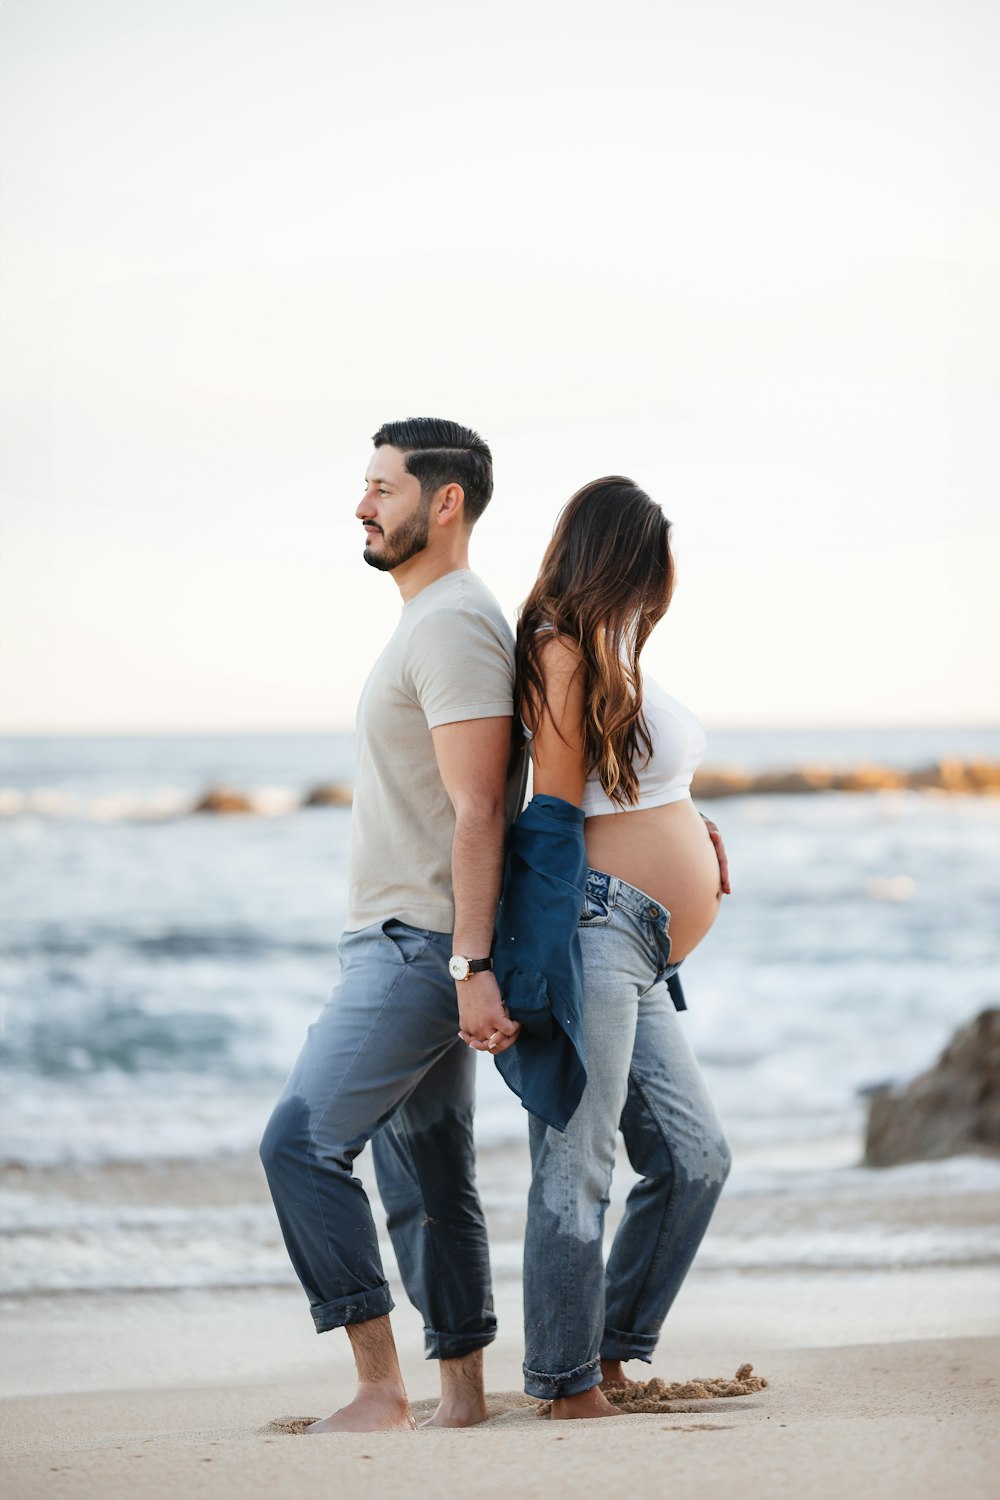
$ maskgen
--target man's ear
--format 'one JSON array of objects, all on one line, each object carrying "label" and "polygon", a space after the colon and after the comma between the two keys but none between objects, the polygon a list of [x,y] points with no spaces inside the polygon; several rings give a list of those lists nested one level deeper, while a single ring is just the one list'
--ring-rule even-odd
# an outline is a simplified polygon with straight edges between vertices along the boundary
[{"label": "man's ear", "polygon": [[464,489],[459,483],[451,483],[442,487],[435,495],[432,507],[436,524],[441,525],[449,525],[464,519]]}]

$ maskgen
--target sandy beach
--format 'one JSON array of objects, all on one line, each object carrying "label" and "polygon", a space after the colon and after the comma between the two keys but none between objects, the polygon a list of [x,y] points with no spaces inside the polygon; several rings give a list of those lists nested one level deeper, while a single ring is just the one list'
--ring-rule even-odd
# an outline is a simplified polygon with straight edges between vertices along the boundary
[{"label": "sandy beach", "polygon": [[[671,1382],[731,1375],[749,1362],[768,1388],[734,1399],[673,1401],[662,1413],[553,1425],[520,1392],[520,1284],[515,1270],[501,1267],[496,1282],[501,1335],[486,1356],[492,1418],[476,1430],[372,1436],[302,1437],[294,1423],[325,1414],[352,1394],[352,1365],[344,1336],[314,1336],[298,1288],[54,1296],[8,1300],[2,1307],[4,1491],[7,1496],[211,1495],[382,1496],[460,1493],[472,1485],[479,1496],[548,1496],[599,1484],[653,1494],[716,1496],[984,1497],[993,1494],[1000,1451],[1000,1279],[994,1262],[896,1267],[714,1269],[708,1255],[675,1306],[653,1367],[629,1370]],[[814,1223],[829,1241],[866,1223],[888,1237],[916,1218],[997,1236],[1000,1208],[997,1193],[951,1194],[946,1202],[845,1190],[822,1200],[725,1196],[711,1234],[753,1236],[771,1213],[784,1235]],[[212,1190],[208,1164],[76,1178],[76,1191],[91,1198],[201,1197]],[[436,1368],[423,1359],[418,1315],[400,1298],[394,1319],[406,1379],[418,1421],[434,1409]],[[215,1192],[240,1201],[263,1190],[251,1159],[241,1159],[215,1178]],[[485,1151],[483,1177],[505,1173],[512,1188],[521,1170]],[[511,1193],[491,1216],[491,1232],[510,1232]]]}]

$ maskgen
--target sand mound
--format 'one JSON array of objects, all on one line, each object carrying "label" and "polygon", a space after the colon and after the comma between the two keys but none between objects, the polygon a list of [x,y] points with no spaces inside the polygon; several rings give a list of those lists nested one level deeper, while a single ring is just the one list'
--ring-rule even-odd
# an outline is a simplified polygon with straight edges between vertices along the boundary
[{"label": "sand mound", "polygon": [[[624,1414],[655,1414],[673,1410],[673,1404],[680,1401],[705,1400],[743,1396],[762,1390],[768,1386],[766,1378],[754,1376],[752,1364],[742,1364],[731,1379],[716,1377],[696,1377],[688,1381],[668,1383],[659,1378],[644,1382],[635,1382],[623,1387],[603,1388],[609,1402],[621,1408]],[[538,1408],[538,1416],[547,1417],[551,1409],[550,1403],[545,1403]]]},{"label": "sand mound", "polygon": [[669,1407],[671,1402],[693,1400],[705,1400],[743,1396],[757,1392],[768,1386],[766,1378],[754,1376],[752,1364],[742,1364],[731,1379],[696,1377],[688,1381],[668,1383],[659,1378],[606,1390],[607,1399],[627,1413],[654,1413]]},{"label": "sand mound", "polygon": [[260,1435],[299,1435],[305,1433],[309,1426],[319,1418],[313,1417],[300,1418],[291,1416],[285,1416],[274,1419],[258,1430]]}]

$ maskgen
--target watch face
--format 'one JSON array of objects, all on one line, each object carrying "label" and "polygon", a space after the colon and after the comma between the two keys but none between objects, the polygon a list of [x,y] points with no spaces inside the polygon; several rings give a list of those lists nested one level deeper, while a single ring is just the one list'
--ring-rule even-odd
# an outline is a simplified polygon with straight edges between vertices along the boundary
[{"label": "watch face", "polygon": [[463,980],[468,977],[470,971],[468,960],[464,957],[459,955],[455,955],[450,958],[448,967],[451,977],[456,980]]}]

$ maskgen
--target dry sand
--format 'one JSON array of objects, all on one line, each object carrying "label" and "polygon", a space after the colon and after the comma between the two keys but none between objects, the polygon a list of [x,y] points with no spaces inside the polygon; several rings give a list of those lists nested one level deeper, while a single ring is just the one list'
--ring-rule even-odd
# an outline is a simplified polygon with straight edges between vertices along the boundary
[{"label": "dry sand", "polygon": [[[336,1496],[338,1500],[473,1494],[483,1497],[553,1497],[610,1486],[650,1496],[747,1497],[953,1497],[980,1500],[997,1495],[1000,1466],[1000,1339],[994,1269],[958,1268],[905,1272],[692,1275],[653,1372],[669,1382],[731,1374],[747,1358],[769,1386],[734,1399],[677,1399],[663,1412],[568,1424],[551,1424],[519,1393],[518,1288],[509,1282],[500,1288],[501,1337],[487,1355],[492,1418],[480,1428],[455,1432],[307,1437],[288,1430],[297,1421],[323,1414],[351,1395],[351,1368],[344,1337],[314,1337],[298,1292],[113,1297],[8,1306],[3,1312],[5,1389],[34,1392],[3,1401],[3,1490],[6,1497],[159,1497]],[[417,1317],[403,1306],[394,1314],[405,1373],[418,1417],[434,1409],[435,1367],[422,1360]]]}]

